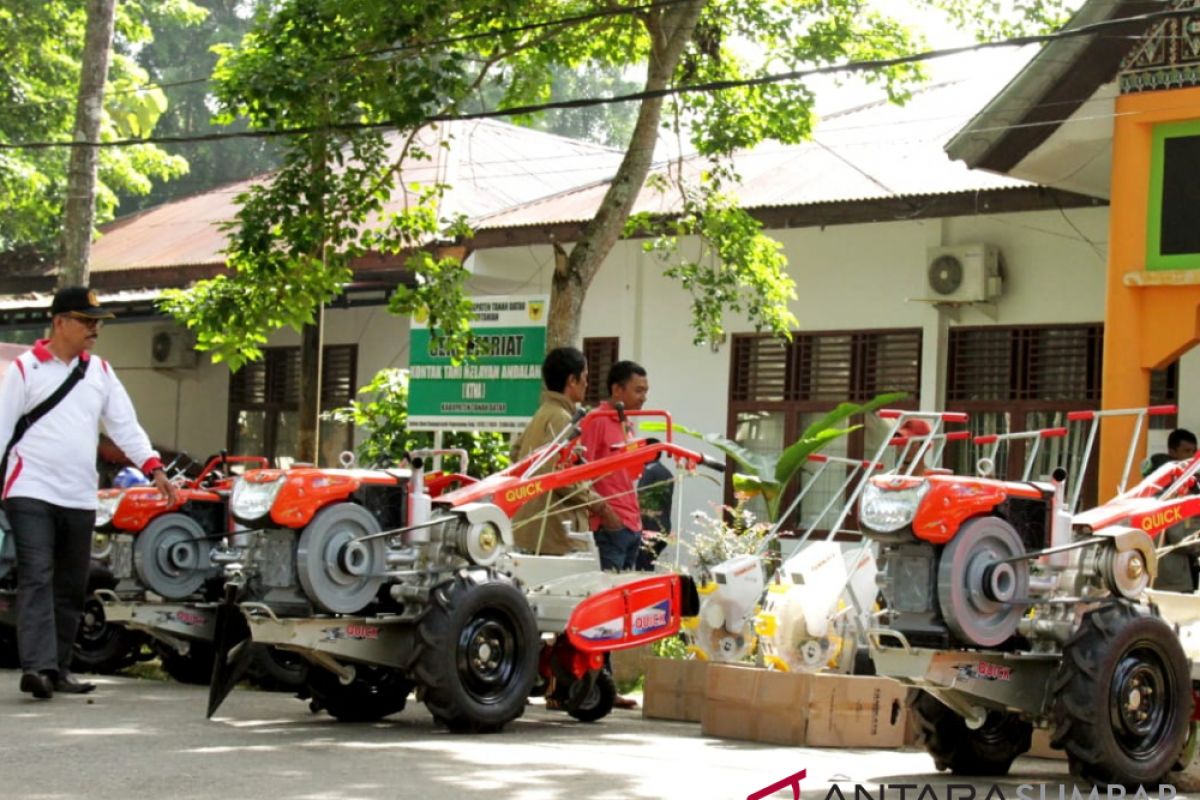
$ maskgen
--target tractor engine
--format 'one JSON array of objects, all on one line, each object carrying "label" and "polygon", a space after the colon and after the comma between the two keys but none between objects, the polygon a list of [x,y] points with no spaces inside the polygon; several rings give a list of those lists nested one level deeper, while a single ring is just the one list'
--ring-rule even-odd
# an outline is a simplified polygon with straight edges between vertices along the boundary
[{"label": "tractor engine", "polygon": [[231,501],[231,512],[240,523],[255,528],[244,560],[227,568],[227,577],[243,585],[242,599],[267,603],[277,615],[306,616],[312,613],[354,614],[372,607],[394,613],[426,604],[431,587],[461,567],[491,567],[503,554],[505,541],[510,539],[508,518],[497,507],[483,503],[465,505],[452,513],[434,508],[429,518],[411,525],[407,513],[410,500],[409,471],[361,471],[353,475],[335,470],[294,470],[288,474],[268,471],[250,475],[238,484]]},{"label": "tractor engine", "polygon": [[863,492],[859,514],[865,535],[879,543],[879,585],[886,604],[885,625],[916,647],[1057,650],[1071,637],[1078,605],[1117,596],[1135,600],[1148,586],[1157,566],[1153,543],[1143,531],[1110,522],[1096,530],[1070,516],[1063,500],[1064,471],[1057,470],[1052,484],[998,481],[937,475],[924,477],[886,476],[872,479]]},{"label": "tractor engine", "polygon": [[874,479],[865,487],[859,510],[864,533],[880,546],[878,581],[886,607],[887,627],[904,635],[912,646],[943,649],[954,646],[1001,648],[1017,646],[1018,624],[1028,607],[1032,577],[1030,560],[1017,557],[1049,546],[1054,488],[1021,483],[1022,496],[1003,495],[998,481],[962,479],[949,476],[885,476]]}]

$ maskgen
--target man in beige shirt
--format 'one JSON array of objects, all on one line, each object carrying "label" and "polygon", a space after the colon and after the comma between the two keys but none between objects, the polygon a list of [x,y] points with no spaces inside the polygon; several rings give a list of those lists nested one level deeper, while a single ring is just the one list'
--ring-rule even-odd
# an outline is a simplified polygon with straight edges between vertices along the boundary
[{"label": "man in beige shirt", "polygon": [[[543,555],[559,555],[588,549],[586,540],[568,538],[567,531],[585,533],[589,531],[589,509],[595,511],[613,527],[619,527],[619,521],[607,502],[593,491],[589,483],[581,483],[557,489],[527,503],[519,509],[513,519],[513,531],[516,544],[522,551]],[[541,367],[545,389],[540,407],[518,439],[512,455],[514,461],[522,460],[535,450],[553,440],[562,430],[570,425],[577,406],[585,397],[587,382],[586,360],[582,352],[572,347],[562,347],[549,351]],[[540,475],[557,469],[557,458],[547,461],[539,470]]]}]

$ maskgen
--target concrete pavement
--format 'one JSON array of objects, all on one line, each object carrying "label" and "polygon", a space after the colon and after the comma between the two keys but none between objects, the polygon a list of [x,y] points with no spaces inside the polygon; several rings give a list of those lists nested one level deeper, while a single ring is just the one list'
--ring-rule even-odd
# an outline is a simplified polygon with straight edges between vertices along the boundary
[{"label": "concrete pavement", "polygon": [[[831,750],[779,747],[703,738],[696,724],[643,720],[639,711],[621,711],[594,725],[581,724],[536,704],[500,735],[454,736],[435,726],[425,708],[413,700],[403,713],[376,724],[347,725],[308,711],[307,704],[290,696],[238,689],[211,722],[204,719],[206,688],[121,677],[95,677],[101,688],[88,697],[60,696],[49,702],[31,700],[17,691],[18,672],[0,671],[0,797],[64,800],[234,798],[341,800],[515,798],[522,800],[621,800],[628,798],[744,799],[758,789],[805,768],[801,789],[806,800],[825,800],[833,783],[851,800],[855,784],[863,784],[879,800],[878,785],[933,783],[937,798],[946,798],[947,779],[934,773],[931,759],[922,752]],[[1045,800],[1059,800],[1057,786],[1067,780],[1065,762],[1022,759],[1000,787],[1005,798],[1017,797],[1017,784],[1049,782]],[[887,789],[888,800],[918,800],[915,790]],[[977,784],[979,800],[991,789],[991,781]],[[770,796],[792,797],[789,789]],[[960,789],[954,800],[968,800]]]}]

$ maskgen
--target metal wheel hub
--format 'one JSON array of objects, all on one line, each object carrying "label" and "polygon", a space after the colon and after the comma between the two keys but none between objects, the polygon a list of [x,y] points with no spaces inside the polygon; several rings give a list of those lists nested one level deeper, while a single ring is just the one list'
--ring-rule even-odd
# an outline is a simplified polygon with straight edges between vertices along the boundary
[{"label": "metal wheel hub", "polygon": [[1111,708],[1116,730],[1122,733],[1122,737],[1136,744],[1144,744],[1156,737],[1164,724],[1166,715],[1163,706],[1166,696],[1166,681],[1163,669],[1153,658],[1147,659],[1148,653],[1139,658],[1136,652],[1132,653],[1119,664],[1112,686]]},{"label": "metal wheel hub", "polygon": [[459,639],[459,666],[465,688],[476,700],[487,703],[499,700],[516,671],[516,638],[512,626],[508,621],[497,616],[483,616],[475,619],[464,628]]}]

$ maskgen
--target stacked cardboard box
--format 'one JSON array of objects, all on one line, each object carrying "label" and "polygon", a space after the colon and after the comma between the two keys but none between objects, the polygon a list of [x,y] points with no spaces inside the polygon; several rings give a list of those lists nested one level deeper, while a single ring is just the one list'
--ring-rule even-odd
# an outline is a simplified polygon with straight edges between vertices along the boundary
[{"label": "stacked cardboard box", "polygon": [[644,717],[660,719],[699,722],[705,702],[705,690],[708,662],[696,660],[680,660],[657,658],[651,658],[646,661],[646,674],[642,707]]},{"label": "stacked cardboard box", "polygon": [[705,703],[702,716],[702,732],[707,735],[775,744],[823,747],[864,747],[899,748],[905,744],[907,726],[906,687],[888,678],[823,674],[783,673],[733,665],[711,664],[707,671]]}]

